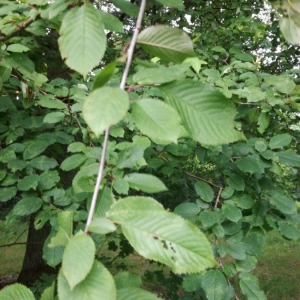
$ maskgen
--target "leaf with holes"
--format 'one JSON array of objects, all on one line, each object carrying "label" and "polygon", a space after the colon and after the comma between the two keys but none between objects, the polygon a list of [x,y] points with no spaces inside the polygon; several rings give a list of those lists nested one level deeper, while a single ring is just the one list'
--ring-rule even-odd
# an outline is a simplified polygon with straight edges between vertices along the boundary
[{"label": "leaf with holes", "polygon": [[216,265],[213,255],[211,246],[205,236],[196,226],[176,215],[164,210],[160,203],[151,198],[143,197],[130,197],[120,200],[114,204],[107,215],[109,219],[120,224],[123,232],[128,240],[138,253],[146,258],[161,262],[171,267],[174,273],[180,274],[183,273],[195,273],[205,269]]}]

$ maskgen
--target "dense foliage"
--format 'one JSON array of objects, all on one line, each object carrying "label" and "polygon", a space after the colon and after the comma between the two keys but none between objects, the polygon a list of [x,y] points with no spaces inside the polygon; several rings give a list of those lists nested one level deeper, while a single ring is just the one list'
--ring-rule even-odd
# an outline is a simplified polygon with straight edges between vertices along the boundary
[{"label": "dense foliage", "polygon": [[[139,1],[113,0],[109,1],[2,0],[0,6],[0,134],[1,140],[0,163],[0,203],[12,209],[4,218],[7,229],[17,222],[31,220],[29,232],[46,232],[42,252],[43,262],[58,276],[40,296],[42,300],[59,299],[161,299],[141,287],[141,277],[124,271],[113,274],[97,251],[105,245],[118,250],[124,256],[134,250],[147,259],[167,265],[176,275],[169,276],[177,283],[171,288],[180,290],[166,296],[175,299],[232,299],[242,292],[248,299],[266,299],[257,279],[251,272],[257,266],[257,257],[262,253],[266,234],[271,230],[278,230],[286,239],[299,240],[300,236],[297,200],[300,162],[299,147],[299,80],[300,6],[300,1],[272,1],[273,9],[263,1],[203,1],[159,0]],[[18,283],[2,289],[0,299],[34,299],[33,293],[25,286]],[[24,263],[22,274],[32,271],[33,267]]]}]

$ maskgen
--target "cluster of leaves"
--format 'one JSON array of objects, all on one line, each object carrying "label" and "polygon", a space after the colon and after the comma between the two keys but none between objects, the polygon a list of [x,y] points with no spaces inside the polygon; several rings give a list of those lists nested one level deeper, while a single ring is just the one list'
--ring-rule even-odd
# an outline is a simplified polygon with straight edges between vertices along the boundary
[{"label": "cluster of leaves", "polygon": [[[218,46],[197,34],[195,15],[200,5],[191,1],[185,1],[191,15],[190,27],[195,38],[194,42],[180,29],[164,25],[152,25],[140,32],[137,42],[141,50],[130,71],[125,92],[121,77],[124,57],[100,67],[100,61],[108,59],[111,43],[117,41],[124,32],[121,15],[117,18],[118,9],[127,16],[126,23],[138,16],[139,8],[133,3],[123,0],[108,1],[106,12],[99,3],[64,1],[27,0],[19,2],[3,1],[0,7],[0,39],[1,43],[0,78],[1,147],[0,202],[17,201],[6,218],[7,224],[28,216],[34,216],[36,231],[50,222],[52,230],[44,245],[43,258],[50,267],[61,267],[56,282],[43,292],[41,299],[153,299],[158,297],[142,289],[140,277],[123,271],[113,276],[100,260],[95,259],[97,249],[112,232],[122,232],[136,252],[148,259],[160,262],[170,267],[175,274],[183,274],[183,289],[195,295],[204,295],[208,299],[232,299],[236,293],[230,282],[238,277],[241,290],[249,299],[266,299],[255,276],[250,273],[256,266],[258,256],[262,253],[266,232],[278,229],[285,238],[296,240],[300,238],[298,211],[294,195],[300,163],[297,140],[299,130],[298,117],[300,90],[293,80],[300,70],[292,70],[275,76],[260,70],[260,64],[250,52],[242,51],[242,45]],[[188,188],[192,190],[187,201],[181,200],[172,213],[147,194],[165,192],[164,197],[170,196],[163,181],[167,177],[170,184],[176,184],[189,177]],[[11,299],[34,299],[32,292],[22,285],[15,284],[0,291],[0,297]],[[172,6],[179,16],[183,14],[183,1],[158,0],[150,2],[151,8],[164,6],[164,12],[169,12]],[[99,164],[103,173],[100,191],[95,207],[91,200],[99,174]],[[230,30],[239,35],[248,21],[240,14]],[[222,28],[216,37],[228,38],[224,33],[228,19],[221,17]],[[148,11],[144,21],[152,23],[155,14]],[[100,162],[101,150],[106,161],[104,171]],[[296,22],[298,11],[293,9],[290,19]],[[93,221],[87,224],[88,215],[94,208]],[[234,7],[244,12],[248,6]],[[204,22],[205,13],[201,12],[200,22]],[[207,40],[206,49],[199,48]],[[102,133],[109,133],[109,141]]]}]

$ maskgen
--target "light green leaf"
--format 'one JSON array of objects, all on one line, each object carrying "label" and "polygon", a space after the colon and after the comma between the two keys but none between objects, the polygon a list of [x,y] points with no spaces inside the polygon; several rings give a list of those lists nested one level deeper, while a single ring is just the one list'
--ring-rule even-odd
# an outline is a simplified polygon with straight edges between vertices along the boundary
[{"label": "light green leaf", "polygon": [[112,232],[116,230],[116,227],[112,221],[108,219],[104,218],[95,218],[91,223],[88,228],[90,232],[93,232],[99,234],[106,234]]},{"label": "light green leaf", "polygon": [[[75,236],[71,238],[65,249],[63,256],[62,265],[62,272],[70,287],[70,289],[74,291],[74,287],[84,280],[93,267],[95,252],[95,245],[91,237],[87,235],[82,232],[78,232]],[[64,297],[61,299],[67,299],[71,297]],[[80,299],[86,299],[85,297]]]},{"label": "light green leaf", "polygon": [[6,300],[4,299],[11,300],[35,300],[35,298],[33,294],[30,289],[29,289],[25,286],[18,283],[17,283],[7,286],[0,291],[0,299]]},{"label": "light green leaf", "polygon": [[57,109],[67,109],[67,105],[64,103],[60,101],[52,99],[50,99],[46,97],[42,97],[37,103],[41,106],[46,108]]},{"label": "light green leaf", "polygon": [[254,86],[248,86],[250,87],[245,87],[242,89],[235,90],[234,93],[235,94],[239,95],[240,97],[248,99],[247,100],[247,102],[258,102],[265,99],[266,97],[265,93],[261,90],[261,88]]},{"label": "light green leaf", "polygon": [[88,3],[81,6],[80,8],[76,7],[72,8],[64,17],[60,29],[60,37],[58,40],[60,50],[62,58],[63,58],[68,66],[81,74],[85,76],[97,65],[102,58],[106,48],[106,39],[102,24],[97,11],[91,3]]},{"label": "light green leaf", "polygon": [[68,147],[67,151],[73,153],[79,152],[83,152],[86,147],[84,143],[80,142],[75,142],[71,144]]},{"label": "light green leaf", "polygon": [[213,201],[214,197],[214,192],[210,185],[205,182],[201,181],[197,181],[195,184],[195,188],[197,195],[199,195],[203,201],[208,202],[209,202]]},{"label": "light green leaf", "polygon": [[109,81],[115,70],[117,62],[115,60],[104,67],[95,78],[94,81],[92,90],[94,90],[101,87],[105,85],[105,83]]},{"label": "light green leaf", "polygon": [[63,120],[65,116],[65,114],[61,112],[51,112],[53,113],[46,114],[43,120],[44,123],[48,123],[50,124],[57,123]]},{"label": "light green leaf", "polygon": [[108,212],[110,208],[115,202],[115,199],[114,199],[112,191],[107,187],[104,187],[100,192],[98,197],[95,211],[94,216],[95,218],[102,217],[106,217],[107,210]]},{"label": "light green leaf", "polygon": [[156,193],[164,191],[168,190],[167,189],[163,182],[155,176],[148,174],[134,173],[130,173],[125,176],[124,179],[128,182],[130,187],[136,190],[140,190],[147,193]]},{"label": "light green leaf", "polygon": [[55,300],[54,297],[55,289],[55,285],[53,282],[53,284],[44,290],[41,296],[40,300]]},{"label": "light green leaf", "polygon": [[130,287],[134,287],[138,288],[141,287],[142,283],[141,277],[140,276],[123,271],[116,274],[115,277],[114,277],[117,289],[120,289]]},{"label": "light green leaf", "polygon": [[130,168],[134,168],[138,166],[141,159],[143,159],[144,152],[143,148],[139,147],[132,147],[132,148],[121,151],[119,154],[117,162],[117,166],[119,169]]},{"label": "light green leaf", "polygon": [[281,31],[285,38],[288,42],[294,45],[299,45],[300,43],[300,26],[294,20],[290,18],[284,17],[285,18],[280,18],[279,22],[279,26]]},{"label": "light green leaf", "polygon": [[29,196],[28,197],[24,197],[19,201],[17,203],[14,207],[13,210],[13,214],[19,216],[24,216],[29,215],[37,211],[41,208],[42,204],[42,200],[40,198],[32,196],[33,197]]},{"label": "light green leaf", "polygon": [[148,300],[162,300],[162,298],[160,298],[153,294],[147,291],[137,287],[126,287],[117,290],[117,300],[135,300],[139,299]]},{"label": "light green leaf", "polygon": [[242,214],[240,210],[232,204],[228,203],[224,203],[222,207],[222,212],[225,217],[231,221],[236,223],[237,222],[242,218]]},{"label": "light green leaf", "polygon": [[215,89],[197,82],[190,80],[184,80],[186,81],[175,82],[165,85],[160,88],[166,101],[177,110],[182,120],[183,125],[193,139],[206,145],[213,145],[230,143],[244,138],[243,134],[234,129],[235,108],[226,98],[222,93]]},{"label": "light green leaf", "polygon": [[118,194],[122,194],[127,195],[129,190],[129,184],[126,180],[119,178],[118,178],[113,181],[113,188]]},{"label": "light green leaf", "polygon": [[6,51],[12,52],[16,52],[18,53],[22,52],[26,52],[30,50],[28,47],[21,44],[13,44],[9,45],[6,49]]},{"label": "light green leaf", "polygon": [[239,282],[242,291],[244,295],[246,295],[248,300],[266,300],[266,297],[263,291],[260,290],[258,283],[258,279],[252,274],[247,272],[243,272],[239,275],[240,279],[240,284]]},{"label": "light green leaf", "polygon": [[0,202],[5,202],[12,199],[17,193],[17,188],[15,187],[7,187],[3,188],[0,188]]},{"label": "light green leaf", "polygon": [[61,169],[65,171],[69,171],[77,168],[81,165],[87,160],[87,156],[83,154],[75,154],[66,158],[62,163],[60,167]]},{"label": "light green leaf", "polygon": [[286,214],[293,214],[297,212],[297,207],[295,201],[291,198],[287,196],[280,194],[274,194],[270,199],[270,203],[283,213]]},{"label": "light green leaf", "polygon": [[174,28],[169,26],[161,25],[155,25],[147,28],[140,33],[138,37],[137,43],[141,44],[145,52],[149,53],[153,56],[157,56],[166,61],[171,61],[176,63],[180,63],[188,57],[192,57],[196,55],[193,50],[193,46],[192,42],[186,33],[178,28]]},{"label": "light green leaf", "polygon": [[228,284],[224,275],[220,270],[209,270],[203,275],[202,280],[202,286],[205,292],[205,294],[208,300],[221,300],[225,299],[226,294],[228,286]]},{"label": "light green leaf", "polygon": [[36,140],[38,141],[32,141],[28,143],[23,153],[23,156],[24,160],[28,160],[33,158],[45,151],[48,146],[48,144],[46,141],[42,141]]},{"label": "light green leaf", "polygon": [[300,155],[297,154],[293,152],[285,151],[280,151],[282,152],[278,152],[277,155],[280,163],[284,164],[287,166],[295,167],[299,167],[300,165]]},{"label": "light green leaf", "polygon": [[128,94],[124,91],[118,88],[106,87],[102,87],[92,92],[86,99],[83,105],[82,111],[85,120],[94,133],[98,135],[102,134],[105,129],[110,126],[118,123],[126,115],[129,105],[129,99]]},{"label": "light green leaf", "polygon": [[50,242],[56,233],[53,228],[52,228],[51,232],[47,238],[44,244],[43,249],[43,258],[48,265],[54,268],[55,267],[59,264],[61,263],[64,250],[64,246],[58,246],[50,247]]},{"label": "light green leaf", "polygon": [[46,156],[42,155],[43,156],[39,156],[33,159],[29,162],[32,167],[38,169],[38,170],[47,171],[54,168],[58,165],[57,161],[53,158],[50,158]]},{"label": "light green leaf", "polygon": [[124,13],[132,17],[136,17],[138,16],[139,8],[138,6],[128,1],[124,0],[111,0],[112,3],[117,7]]},{"label": "light green leaf", "polygon": [[292,139],[292,137],[288,134],[278,134],[280,135],[273,136],[270,140],[269,145],[270,149],[278,149],[287,146],[291,143]]},{"label": "light green leaf", "polygon": [[32,175],[25,176],[24,178],[20,179],[17,186],[19,190],[23,191],[27,191],[31,189],[36,190],[36,189],[38,185],[39,179],[39,175],[35,174],[30,174]]},{"label": "light green leaf", "polygon": [[258,260],[255,256],[249,255],[247,255],[246,258],[246,260],[237,260],[235,266],[236,264],[236,270],[239,272],[249,272],[255,269],[257,265],[258,261]]},{"label": "light green leaf", "polygon": [[151,198],[143,197],[130,197],[117,201],[108,213],[108,216],[112,221],[120,223],[125,236],[138,253],[146,258],[161,262],[171,267],[174,273],[192,273],[199,272],[209,267],[216,265],[209,242],[201,231],[195,226],[187,221],[176,215],[165,211],[162,206],[158,202]]},{"label": "light green leaf", "polygon": [[180,118],[176,110],[167,104],[159,100],[153,99],[143,99],[133,104],[132,109],[132,116],[135,123],[139,130],[153,140],[155,143],[164,145],[172,142],[176,143],[181,133],[180,122]]},{"label": "light green leaf", "polygon": [[164,5],[164,6],[176,8],[184,8],[184,6],[182,0],[155,0],[158,2]]},{"label": "light green leaf", "polygon": [[196,203],[192,203],[184,202],[186,203],[182,203],[177,206],[174,211],[175,214],[179,215],[185,219],[192,219],[200,212],[200,208]]},{"label": "light green leaf", "polygon": [[271,76],[267,76],[265,79],[265,83],[269,85],[273,85],[275,90],[285,94],[289,94],[292,93],[292,92],[296,86],[293,80],[293,79],[283,75],[273,75]]},{"label": "light green leaf", "polygon": [[[58,293],[59,299],[86,300],[97,300],[101,299],[110,300],[116,300],[116,289],[113,277],[107,269],[98,261],[94,261],[92,267],[90,271],[87,275],[85,279],[78,284],[71,290],[68,282],[61,268],[58,277]],[[80,257],[79,260],[85,260],[84,257]]]},{"label": "light green leaf", "polygon": [[188,66],[182,65],[175,65],[169,67],[161,66],[157,68],[147,68],[139,70],[133,77],[133,81],[139,83],[137,84],[146,85],[161,84],[166,83],[184,78],[184,73],[188,70]]},{"label": "light green leaf", "polygon": [[98,13],[100,16],[100,18],[104,25],[105,29],[115,32],[124,33],[123,24],[117,17],[110,13],[109,13],[99,10]]}]

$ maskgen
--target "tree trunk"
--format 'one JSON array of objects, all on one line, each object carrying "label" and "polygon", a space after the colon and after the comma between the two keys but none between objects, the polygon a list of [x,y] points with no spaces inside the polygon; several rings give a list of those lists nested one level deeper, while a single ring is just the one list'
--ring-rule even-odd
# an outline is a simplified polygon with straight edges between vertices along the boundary
[{"label": "tree trunk", "polygon": [[42,257],[43,251],[43,246],[45,241],[49,234],[51,229],[50,225],[46,223],[40,230],[36,230],[34,226],[34,218],[35,217],[31,216],[29,224],[29,228],[26,249],[25,255],[22,268],[17,280],[17,282],[21,283],[27,286],[32,286],[36,280],[38,280],[43,273],[55,273],[55,269],[48,266],[45,262]]}]

